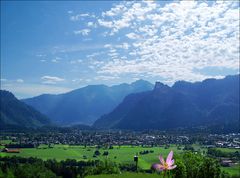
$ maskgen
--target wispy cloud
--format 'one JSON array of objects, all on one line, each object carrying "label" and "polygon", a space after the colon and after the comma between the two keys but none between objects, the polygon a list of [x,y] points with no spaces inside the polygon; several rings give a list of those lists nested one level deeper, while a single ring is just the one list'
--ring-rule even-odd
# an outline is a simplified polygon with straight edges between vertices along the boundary
[{"label": "wispy cloud", "polygon": [[[87,17],[91,16],[87,13],[83,13],[83,14],[72,15],[70,18],[71,21],[77,21],[83,18],[83,17]],[[71,14],[71,13],[70,12],[70,14]]]},{"label": "wispy cloud", "polygon": [[[60,62],[62,58],[61,58],[57,56],[55,56],[54,59],[51,60],[52,63],[59,63]],[[43,62],[47,62],[45,61],[40,61]]]},{"label": "wispy cloud", "polygon": [[47,56],[44,54],[36,54],[36,58],[37,57],[41,58]]},{"label": "wispy cloud", "polygon": [[89,29],[83,29],[81,30],[74,31],[74,34],[78,35],[79,34],[83,35],[84,36],[90,35],[88,34],[92,31]]},{"label": "wispy cloud", "polygon": [[24,81],[23,79],[17,79],[16,82],[21,83],[25,82]]},{"label": "wispy cloud", "polygon": [[109,81],[121,78],[118,76],[113,76],[99,75],[101,76],[96,76],[94,79],[97,81]]},{"label": "wispy cloud", "polygon": [[79,64],[83,62],[83,60],[79,59],[77,60],[70,60],[70,64]]},{"label": "wispy cloud", "polygon": [[[93,14],[87,13],[81,13],[83,14],[78,14],[70,16],[70,20],[72,21],[76,21],[83,20],[85,18],[93,18],[97,17]],[[72,13],[74,12],[70,13],[68,14],[74,14]]]},{"label": "wispy cloud", "polygon": [[42,78],[41,76],[42,83],[47,84],[56,84],[56,83],[64,81],[65,79],[59,77],[53,76],[43,76]]}]

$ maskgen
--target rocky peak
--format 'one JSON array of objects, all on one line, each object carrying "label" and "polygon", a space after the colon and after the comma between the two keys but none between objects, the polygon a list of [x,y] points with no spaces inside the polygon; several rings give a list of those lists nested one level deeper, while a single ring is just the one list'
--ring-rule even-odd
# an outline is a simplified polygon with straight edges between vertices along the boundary
[{"label": "rocky peak", "polygon": [[156,82],[155,85],[154,90],[157,91],[166,91],[170,89],[170,87],[166,85],[164,85],[164,84],[160,82]]}]

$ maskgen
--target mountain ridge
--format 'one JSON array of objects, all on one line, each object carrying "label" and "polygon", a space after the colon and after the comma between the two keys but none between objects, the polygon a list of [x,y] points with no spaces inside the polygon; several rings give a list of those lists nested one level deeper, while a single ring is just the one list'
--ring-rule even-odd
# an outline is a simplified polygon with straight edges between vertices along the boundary
[{"label": "mountain ridge", "polygon": [[[143,98],[139,92],[133,98],[126,96],[122,103],[119,104],[114,110],[114,111],[99,118],[93,125],[95,128],[110,129],[154,129],[169,129],[179,127],[190,127],[202,125],[211,125],[218,124],[222,125],[239,123],[239,75],[228,76],[223,79],[207,79],[200,82],[196,82],[192,83],[183,81],[177,82],[171,87],[170,87],[159,82],[156,82],[154,89],[146,94]],[[127,110],[121,108],[132,108]],[[117,121],[114,124],[110,121]],[[138,101],[134,103],[132,100]]]},{"label": "mountain ridge", "polygon": [[147,90],[151,90],[153,88],[153,84],[143,80],[139,80],[129,84],[124,83],[117,85],[110,86],[102,85],[91,85],[80,88],[63,94],[56,95],[52,95],[48,94],[38,96],[31,98],[21,100],[30,105],[39,111],[43,113],[53,120],[52,121],[62,125],[86,124],[90,125],[100,116],[111,111],[123,100],[125,96],[131,93],[139,92]]},{"label": "mountain ridge", "polygon": [[0,92],[1,98],[0,96],[1,101],[0,116],[1,114],[0,120],[0,124],[2,128],[10,126],[29,127],[40,127],[42,126],[51,124],[50,120],[44,115],[37,111],[33,108],[32,107],[27,105],[16,98],[11,92],[4,90],[0,90]]}]

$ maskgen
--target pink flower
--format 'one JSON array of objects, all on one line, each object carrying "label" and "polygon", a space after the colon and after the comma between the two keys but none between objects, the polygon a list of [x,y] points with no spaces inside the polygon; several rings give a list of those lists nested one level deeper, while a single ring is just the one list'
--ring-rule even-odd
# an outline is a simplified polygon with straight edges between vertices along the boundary
[{"label": "pink flower", "polygon": [[174,159],[172,159],[173,157],[173,151],[170,151],[170,152],[167,157],[166,162],[165,161],[162,156],[162,155],[159,156],[160,164],[156,164],[158,163],[152,165],[153,168],[158,171],[162,171],[171,170],[177,167],[177,166],[172,164],[174,164]]}]

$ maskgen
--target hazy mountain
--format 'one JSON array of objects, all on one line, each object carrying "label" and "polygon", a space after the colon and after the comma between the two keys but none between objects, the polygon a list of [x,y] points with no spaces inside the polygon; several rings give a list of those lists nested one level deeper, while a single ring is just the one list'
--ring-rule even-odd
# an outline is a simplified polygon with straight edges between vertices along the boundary
[{"label": "hazy mountain", "polygon": [[46,94],[31,98],[22,100],[33,107],[39,111],[47,115],[53,121],[62,125],[81,124],[91,124],[98,118],[102,115],[111,111],[121,102],[126,95],[133,93],[151,90],[154,86],[150,83],[143,80],[139,80],[130,84],[123,84],[117,85],[110,87],[103,85],[91,85],[63,94],[56,95],[52,95]]},{"label": "hazy mountain", "polygon": [[13,94],[9,92],[4,90],[0,90],[0,98],[1,102],[0,113],[0,122],[1,128],[3,128],[11,126],[16,127],[16,126],[23,127],[37,127],[45,125],[50,124],[50,120],[45,116],[33,108],[18,100]]},{"label": "hazy mountain", "polygon": [[159,82],[157,82],[154,89],[149,92],[144,92],[128,95],[113,111],[108,114],[103,116],[95,122],[93,126],[99,128],[139,129],[164,129],[182,127],[187,127],[205,125],[217,125],[221,126],[228,125],[239,126],[239,75],[234,76],[228,76],[223,79],[208,79],[201,82],[192,83],[183,81],[176,82],[171,88]]}]

